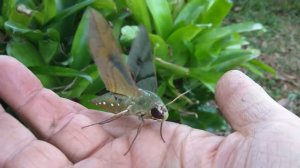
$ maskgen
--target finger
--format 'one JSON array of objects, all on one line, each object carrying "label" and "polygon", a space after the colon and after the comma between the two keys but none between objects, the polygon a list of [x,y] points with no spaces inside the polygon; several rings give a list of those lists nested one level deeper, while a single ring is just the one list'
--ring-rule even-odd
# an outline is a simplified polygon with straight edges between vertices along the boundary
[{"label": "finger", "polygon": [[226,73],[219,81],[217,85],[216,92],[216,100],[219,107],[221,111],[224,116],[235,130],[241,129],[245,126],[255,123],[257,124],[263,122],[286,118],[291,118],[296,119],[292,114],[281,106],[276,102],[257,84],[248,77],[239,71],[234,70]]},{"label": "finger", "polygon": [[51,167],[65,167],[73,165],[62,152],[55,147],[49,144],[42,141],[37,140],[32,133],[14,118],[4,111],[0,104],[0,136],[1,134],[0,142],[1,146],[0,155],[0,167],[8,167],[6,168],[15,167],[47,167],[47,165],[51,165]]},{"label": "finger", "polygon": [[87,110],[83,107],[75,104],[61,98],[51,91],[47,89],[43,89],[38,79],[23,65],[12,57],[0,56],[0,79],[5,79],[0,81],[0,97],[12,107],[13,107],[22,120],[39,138],[50,142],[61,150],[73,161],[81,160],[92,152],[97,148],[102,146],[112,137],[100,127],[88,130],[82,130],[81,127],[90,123],[89,118],[83,115],[79,114],[77,110]]}]

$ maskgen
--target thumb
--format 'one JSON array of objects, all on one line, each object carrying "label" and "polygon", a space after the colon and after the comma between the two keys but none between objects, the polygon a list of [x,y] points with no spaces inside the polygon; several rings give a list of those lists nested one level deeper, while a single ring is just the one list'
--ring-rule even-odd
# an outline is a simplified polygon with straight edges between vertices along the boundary
[{"label": "thumb", "polygon": [[294,120],[300,120],[295,115],[284,108],[276,102],[256,83],[248,77],[241,72],[236,70],[234,70],[226,73],[219,81],[216,88],[216,101],[220,109],[222,114],[232,127],[234,129],[241,132],[241,128],[250,125],[254,123],[257,124],[261,122],[265,122],[277,120],[285,120],[289,121]]}]

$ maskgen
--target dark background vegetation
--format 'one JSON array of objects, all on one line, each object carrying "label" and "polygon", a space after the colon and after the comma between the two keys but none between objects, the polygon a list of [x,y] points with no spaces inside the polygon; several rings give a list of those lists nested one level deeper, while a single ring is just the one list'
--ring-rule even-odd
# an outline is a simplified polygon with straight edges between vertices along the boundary
[{"label": "dark background vegetation", "polygon": [[[299,0],[275,0],[271,1],[247,0],[239,0],[235,3],[225,0],[192,0],[188,1],[182,0],[89,0],[83,1],[77,0],[0,0],[1,7],[0,24],[0,54],[7,54],[18,59],[37,75],[45,87],[51,89],[61,96],[78,102],[90,108],[98,108],[89,101],[105,90],[88,50],[87,35],[89,16],[87,9],[92,7],[102,13],[111,24],[113,32],[126,57],[135,36],[137,25],[144,24],[150,36],[159,85],[157,93],[166,103],[187,90],[192,89],[188,94],[169,106],[170,114],[169,120],[189,125],[193,127],[215,132],[228,132],[230,128],[218,113],[218,109],[214,102],[214,88],[219,77],[230,69],[240,69],[257,81],[266,89],[271,96],[292,111],[299,114],[300,65],[299,43],[300,39],[300,21],[299,17],[300,5]],[[5,106],[7,110],[11,111],[9,107]]]}]

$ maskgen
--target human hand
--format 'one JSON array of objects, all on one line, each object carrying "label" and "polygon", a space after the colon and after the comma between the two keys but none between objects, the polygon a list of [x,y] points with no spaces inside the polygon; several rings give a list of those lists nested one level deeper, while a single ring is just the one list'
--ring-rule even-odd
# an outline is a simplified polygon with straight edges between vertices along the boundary
[{"label": "human hand", "polygon": [[169,122],[165,122],[163,132],[166,143],[162,142],[158,132],[160,124],[154,121],[146,121],[142,131],[128,155],[123,156],[136,132],[139,121],[136,117],[125,117],[104,125],[81,129],[82,127],[95,122],[101,121],[112,115],[108,113],[99,113],[93,110],[89,110],[75,102],[59,97],[50,90],[43,88],[37,78],[23,65],[11,57],[0,56],[0,98],[12,107],[23,122],[22,124],[7,113],[0,106],[0,142],[1,146],[0,155],[0,167],[10,168],[57,167],[83,167],[87,168],[102,167],[210,167],[300,167],[300,122],[299,118],[279,105],[266,94],[263,89],[239,71],[231,71],[225,74],[219,82],[216,91],[216,101],[225,118],[236,131],[226,137],[217,136],[207,132],[195,129],[182,125]]}]

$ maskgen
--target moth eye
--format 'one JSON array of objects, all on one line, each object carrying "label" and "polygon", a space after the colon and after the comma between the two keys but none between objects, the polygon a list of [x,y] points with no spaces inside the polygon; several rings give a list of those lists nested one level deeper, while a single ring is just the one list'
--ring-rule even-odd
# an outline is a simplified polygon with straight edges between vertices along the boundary
[{"label": "moth eye", "polygon": [[163,119],[164,117],[164,115],[156,108],[152,108],[151,110],[151,114],[153,118],[158,119]]}]

